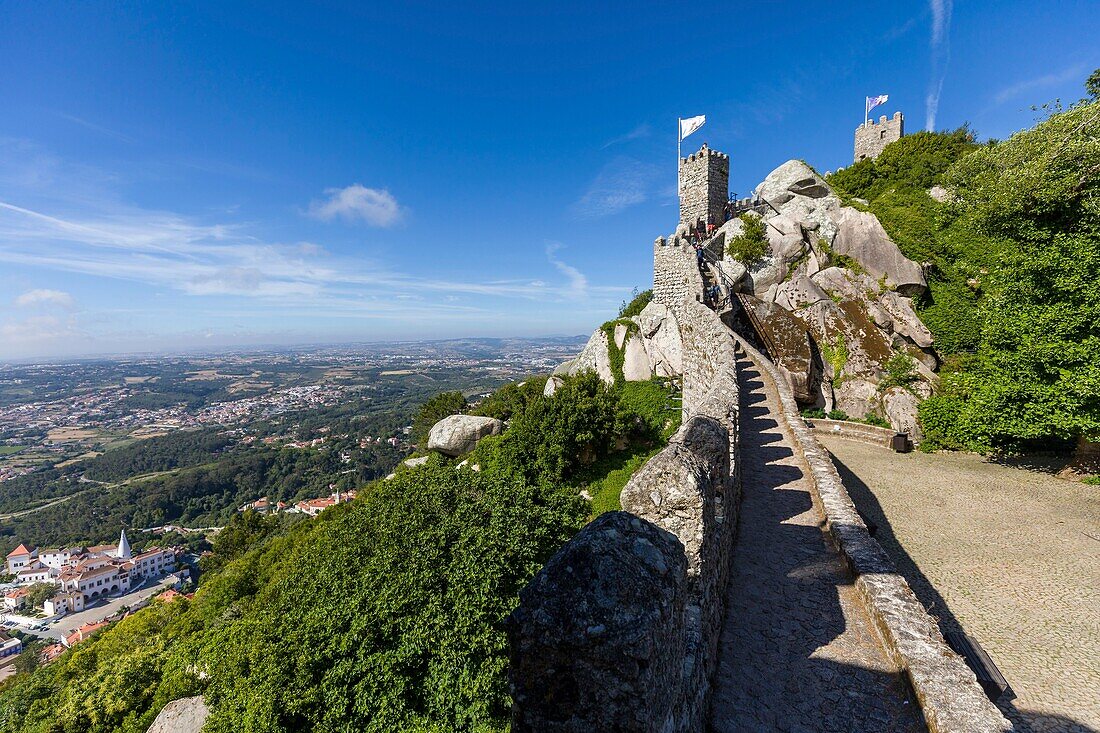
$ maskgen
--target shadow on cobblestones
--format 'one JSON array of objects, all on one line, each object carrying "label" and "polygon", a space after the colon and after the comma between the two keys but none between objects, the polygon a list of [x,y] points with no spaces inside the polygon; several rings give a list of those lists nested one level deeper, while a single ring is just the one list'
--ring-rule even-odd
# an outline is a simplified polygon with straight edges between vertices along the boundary
[{"label": "shadow on cobblestones", "polygon": [[[859,513],[867,524],[874,527],[876,539],[889,555],[922,604],[937,621],[942,633],[965,630],[942,596],[897,539],[890,523],[877,498],[869,487],[834,454],[832,460]],[[1013,724],[1017,733],[1100,733],[1097,729],[1069,718],[1017,708],[1009,694],[995,703]]]},{"label": "shadow on cobblestones", "polygon": [[757,372],[747,361],[741,368],[741,442],[743,494],[711,711],[710,730],[719,733],[738,731],[825,731],[832,732],[925,731],[918,709],[896,669],[888,662],[870,623],[858,603],[847,568],[822,531],[822,517],[813,500],[806,466],[792,449],[790,440],[775,418],[774,407]]}]

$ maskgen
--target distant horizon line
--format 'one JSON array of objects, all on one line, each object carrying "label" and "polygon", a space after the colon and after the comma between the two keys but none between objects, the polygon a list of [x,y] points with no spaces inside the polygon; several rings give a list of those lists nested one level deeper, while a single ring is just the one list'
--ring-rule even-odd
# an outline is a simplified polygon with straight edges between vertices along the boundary
[{"label": "distant horizon line", "polygon": [[428,344],[449,343],[463,341],[543,341],[590,338],[583,334],[553,334],[542,336],[464,336],[444,338],[407,339],[367,341],[305,342],[289,344],[259,344],[248,347],[204,348],[200,347],[173,351],[129,351],[49,357],[0,358],[0,368],[10,366],[61,365],[72,362],[107,361],[142,358],[168,358],[207,355],[255,354],[277,352],[290,352],[330,348],[364,347],[388,345]]}]

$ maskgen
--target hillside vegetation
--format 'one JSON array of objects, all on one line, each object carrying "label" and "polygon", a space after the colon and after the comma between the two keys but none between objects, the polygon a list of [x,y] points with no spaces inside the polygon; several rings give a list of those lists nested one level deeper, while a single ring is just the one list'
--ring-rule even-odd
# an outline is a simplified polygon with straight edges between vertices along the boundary
[{"label": "hillside vegetation", "polygon": [[[1079,436],[1100,436],[1100,102],[1092,100],[1054,111],[1045,120],[1005,141],[978,145],[966,127],[950,133],[916,133],[889,145],[877,160],[860,162],[829,177],[829,182],[848,197],[864,199],[906,256],[929,264],[929,290],[918,310],[945,360],[939,392],[920,406],[927,448],[962,448],[983,451],[1016,451],[1063,446]],[[947,189],[943,202],[935,201],[927,192],[934,185]]]},{"label": "hillside vegetation", "polygon": [[[55,662],[0,683],[0,732],[144,732],[162,706],[177,698],[203,693],[212,711],[206,731],[504,731],[508,716],[506,618],[516,604],[519,592],[546,560],[590,518],[594,506],[579,495],[582,487],[619,486],[676,428],[679,412],[667,387],[657,382],[609,386],[587,372],[565,380],[552,397],[542,397],[543,379],[507,386],[473,408],[451,397],[428,401],[424,413],[464,409],[508,417],[510,425],[500,437],[484,439],[469,459],[482,469],[477,472],[440,456],[365,487],[356,501],[331,508],[312,520],[237,514],[217,537],[195,598],[151,605],[68,651]],[[617,494],[601,498],[600,509],[617,507]],[[33,649],[19,661],[33,667]]]}]

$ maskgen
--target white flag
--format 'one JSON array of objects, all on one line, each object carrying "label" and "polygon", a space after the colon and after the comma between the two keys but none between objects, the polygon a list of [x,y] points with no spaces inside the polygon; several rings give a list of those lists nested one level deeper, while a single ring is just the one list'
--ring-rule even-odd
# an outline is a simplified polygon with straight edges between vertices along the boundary
[{"label": "white flag", "polygon": [[868,113],[876,107],[886,103],[888,100],[888,95],[878,95],[878,96],[866,98],[866,113]]},{"label": "white flag", "polygon": [[705,114],[693,117],[679,120],[680,132],[680,140],[684,139],[700,128],[706,122]]}]

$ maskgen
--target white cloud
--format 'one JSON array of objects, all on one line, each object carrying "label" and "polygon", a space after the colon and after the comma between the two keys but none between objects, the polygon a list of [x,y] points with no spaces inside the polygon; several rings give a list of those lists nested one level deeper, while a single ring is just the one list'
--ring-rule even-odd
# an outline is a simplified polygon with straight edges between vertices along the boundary
[{"label": "white cloud", "polygon": [[33,289],[22,294],[15,299],[15,304],[21,307],[25,307],[37,305],[53,305],[67,308],[73,305],[73,297],[68,293],[61,291],[49,289]]},{"label": "white cloud", "polygon": [[649,137],[652,133],[652,127],[647,123],[642,123],[627,133],[612,139],[603,145],[601,149],[605,149],[613,145],[619,144]]},{"label": "white cloud", "polygon": [[926,97],[926,129],[932,132],[935,128],[939,103],[946,74],[946,69],[950,56],[950,28],[953,9],[953,0],[928,0],[932,16],[931,37],[931,62],[932,72]]},{"label": "white cloud", "polygon": [[999,91],[994,95],[994,99],[997,104],[1001,104],[1023,93],[1039,89],[1053,87],[1070,82],[1083,76],[1088,67],[1086,64],[1077,64],[1060,72],[1042,75],[1034,78],[1021,81],[1004,88]]},{"label": "white cloud", "polygon": [[615,214],[646,201],[658,175],[656,167],[628,157],[620,156],[605,165],[592,182],[583,196],[571,206],[572,212],[577,218],[592,219]]},{"label": "white cloud", "polygon": [[403,211],[389,190],[367,188],[357,183],[343,188],[331,188],[324,191],[328,198],[322,201],[315,201],[310,204],[308,215],[327,222],[339,217],[349,222],[361,221],[377,227],[387,227],[399,222]]},{"label": "white cloud", "polygon": [[588,282],[586,276],[576,268],[565,263],[558,259],[554,254],[563,246],[558,243],[552,243],[546,246],[546,258],[569,280],[569,286],[567,292],[572,298],[585,298],[588,293]]},{"label": "white cloud", "polygon": [[9,321],[0,326],[0,337],[12,343],[24,344],[49,342],[82,335],[76,327],[72,319],[63,319],[49,315],[31,317],[20,321]]}]

